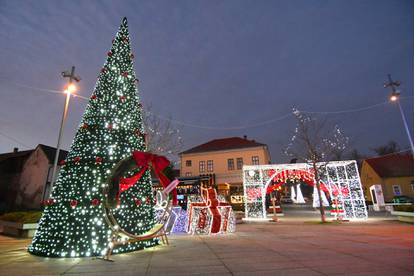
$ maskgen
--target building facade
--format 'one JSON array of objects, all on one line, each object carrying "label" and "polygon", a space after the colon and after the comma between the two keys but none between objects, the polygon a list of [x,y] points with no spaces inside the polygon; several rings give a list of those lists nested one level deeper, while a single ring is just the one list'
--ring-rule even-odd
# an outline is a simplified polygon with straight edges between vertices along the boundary
[{"label": "building facade", "polygon": [[[181,177],[186,177],[213,174],[215,178],[214,181],[219,193],[228,196],[237,196],[242,194],[243,183],[242,174],[243,165],[256,165],[269,164],[271,160],[267,145],[245,138],[235,137],[212,140],[206,143],[202,144],[180,153],[180,171]],[[235,197],[232,201],[236,201]]]},{"label": "building facade", "polygon": [[[53,164],[56,152],[55,148],[40,144],[34,150],[19,151],[16,147],[13,152],[9,153],[0,154],[0,211],[22,210],[33,209],[40,209],[42,201],[48,198],[51,186],[51,179]],[[67,155],[67,151],[61,150],[59,156],[59,161],[63,160]]]},{"label": "building facade", "polygon": [[361,180],[367,200],[372,201],[370,190],[371,185],[381,185],[385,202],[391,202],[394,196],[399,196],[406,195],[404,196],[414,197],[414,158],[410,155],[391,154],[386,156],[367,159],[363,161],[361,171]]}]

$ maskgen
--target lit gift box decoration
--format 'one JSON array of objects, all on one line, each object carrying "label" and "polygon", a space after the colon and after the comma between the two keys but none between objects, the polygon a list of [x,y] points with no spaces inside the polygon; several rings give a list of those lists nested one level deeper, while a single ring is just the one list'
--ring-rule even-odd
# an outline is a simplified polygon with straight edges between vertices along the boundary
[{"label": "lit gift box decoration", "polygon": [[187,232],[191,234],[221,234],[234,232],[236,223],[234,214],[231,205],[225,201],[223,197],[218,197],[215,189],[211,188],[206,189],[201,187],[201,196],[197,199],[189,200],[187,209],[188,213]]}]

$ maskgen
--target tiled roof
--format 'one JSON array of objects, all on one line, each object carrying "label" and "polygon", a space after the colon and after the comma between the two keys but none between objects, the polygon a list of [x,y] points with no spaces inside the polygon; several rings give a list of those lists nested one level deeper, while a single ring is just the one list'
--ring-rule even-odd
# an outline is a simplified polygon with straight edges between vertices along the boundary
[{"label": "tiled roof", "polygon": [[414,176],[414,158],[410,155],[393,154],[391,155],[367,159],[365,160],[376,172],[380,177],[397,177],[410,176]]},{"label": "tiled roof", "polygon": [[[25,158],[29,156],[34,150],[34,149],[30,150],[21,151],[6,153],[0,154],[0,162],[7,160],[11,158],[19,158],[17,157]],[[56,152],[56,148],[41,144],[40,144],[36,147],[40,147],[43,151],[51,164],[52,162],[53,164],[55,156]],[[59,159],[58,161],[65,159],[68,153],[66,150],[61,149],[59,153]]]},{"label": "tiled roof", "polygon": [[216,139],[189,149],[181,153],[182,154],[196,153],[205,152],[225,150],[233,149],[248,148],[253,147],[266,146],[265,144],[259,143],[253,140],[249,140],[244,138],[236,137],[229,137],[231,138]]},{"label": "tiled roof", "polygon": [[[47,157],[50,163],[53,163],[54,161],[55,156],[56,152],[56,148],[48,146],[43,144],[39,144],[38,147],[39,147],[43,150]],[[68,153],[68,151],[60,149],[59,154],[58,162],[65,159]]]},{"label": "tiled roof", "polygon": [[28,156],[34,150],[26,150],[24,151],[20,151],[8,153],[4,153],[0,154],[0,162],[1,162],[10,158],[23,157]]}]

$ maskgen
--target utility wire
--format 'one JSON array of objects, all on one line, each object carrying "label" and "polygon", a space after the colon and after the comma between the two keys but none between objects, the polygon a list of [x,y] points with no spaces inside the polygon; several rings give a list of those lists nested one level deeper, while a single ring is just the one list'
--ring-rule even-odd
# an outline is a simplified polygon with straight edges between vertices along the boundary
[{"label": "utility wire", "polygon": [[188,123],[183,122],[176,120],[164,117],[151,112],[146,112],[148,113],[163,120],[169,121],[180,125],[197,128],[203,129],[207,129],[228,130],[234,130],[250,128],[256,127],[276,122],[284,119],[292,115],[292,113],[290,112],[286,114],[279,117],[275,118],[259,123],[241,126],[226,127],[214,126],[205,126]]},{"label": "utility wire", "polygon": [[[214,130],[237,130],[257,127],[273,123],[287,118],[291,116],[293,112],[290,112],[281,116],[257,123],[245,125],[225,127],[204,125],[200,125],[181,121],[170,118],[167,118],[161,115],[156,114],[148,111],[146,112],[162,120],[171,122],[180,125],[194,128]],[[323,114],[327,115],[332,114],[343,114],[347,113],[360,112],[364,111],[388,104],[388,101],[379,103],[368,106],[352,109],[350,109],[335,111],[319,111],[297,110],[302,113],[309,114]],[[30,89],[46,92],[58,94],[62,94],[62,91],[33,87],[28,85],[17,83],[12,83],[14,85]],[[84,100],[89,100],[89,98],[77,94],[73,94],[74,97],[80,98]],[[400,97],[403,99],[414,98],[414,96]]]},{"label": "utility wire", "polygon": [[20,141],[15,138],[0,132],[0,135],[19,144],[20,145],[24,146],[25,147],[29,148],[31,147],[27,145]]}]

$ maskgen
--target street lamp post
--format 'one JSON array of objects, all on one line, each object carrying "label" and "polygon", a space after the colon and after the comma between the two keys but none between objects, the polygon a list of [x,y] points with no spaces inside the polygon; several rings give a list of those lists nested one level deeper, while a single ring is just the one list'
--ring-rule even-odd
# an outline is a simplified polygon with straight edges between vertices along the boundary
[{"label": "street lamp post", "polygon": [[62,76],[65,78],[69,78],[67,87],[66,88],[64,92],[66,94],[66,98],[63,112],[60,127],[58,139],[56,152],[53,167],[51,183],[50,192],[51,192],[55,181],[57,169],[57,165],[59,158],[61,139],[63,135],[64,126],[66,121],[67,113],[71,94],[75,92],[78,88],[72,83],[74,79],[77,82],[79,82],[81,77],[75,76],[75,68],[76,67],[72,66],[71,70],[62,72]]},{"label": "street lamp post", "polygon": [[384,82],[384,88],[391,87],[392,92],[391,93],[389,99],[393,102],[397,102],[402,118],[405,129],[410,143],[411,151],[411,152],[414,158],[414,146],[413,142],[408,125],[405,115],[405,114],[400,103],[400,92],[395,88],[401,85],[400,81],[393,81],[390,74],[388,74],[388,82]]}]

